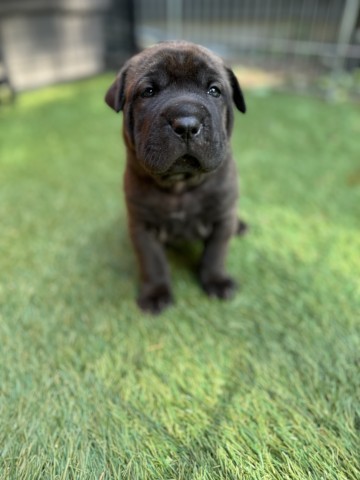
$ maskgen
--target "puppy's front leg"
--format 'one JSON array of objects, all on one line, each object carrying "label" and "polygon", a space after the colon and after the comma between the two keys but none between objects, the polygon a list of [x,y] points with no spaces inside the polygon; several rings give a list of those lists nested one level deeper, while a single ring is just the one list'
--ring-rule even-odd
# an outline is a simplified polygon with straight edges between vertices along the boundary
[{"label": "puppy's front leg", "polygon": [[153,314],[159,313],[173,301],[170,282],[170,275],[163,245],[156,237],[154,233],[141,224],[130,224],[130,235],[136,254],[139,266],[141,283],[140,288],[140,293],[137,300],[139,307],[143,310]]},{"label": "puppy's front leg", "polygon": [[227,299],[232,296],[236,288],[236,283],[225,271],[225,259],[230,239],[236,229],[236,220],[229,218],[216,224],[209,238],[205,241],[203,254],[200,266],[200,281],[204,290],[208,295],[223,299]]}]

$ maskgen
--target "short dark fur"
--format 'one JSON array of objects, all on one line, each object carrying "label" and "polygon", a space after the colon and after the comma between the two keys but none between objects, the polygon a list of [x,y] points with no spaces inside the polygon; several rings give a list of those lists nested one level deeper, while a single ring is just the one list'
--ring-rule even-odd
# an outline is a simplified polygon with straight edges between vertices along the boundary
[{"label": "short dark fur", "polygon": [[175,243],[179,240],[203,240],[204,248],[199,267],[200,283],[207,294],[221,298],[229,298],[234,291],[235,281],[225,273],[225,257],[231,235],[244,232],[246,225],[236,217],[236,206],[238,193],[236,169],[230,150],[229,139],[234,121],[232,103],[244,114],[246,109],[242,92],[234,73],[223,65],[223,61],[205,48],[186,42],[165,42],[145,50],[128,61],[122,69],[106,94],[106,102],[117,112],[124,110],[124,138],[127,149],[127,163],[125,175],[125,191],[130,235],[139,263],[141,282],[138,304],[143,310],[157,314],[173,301],[168,266],[163,245]]}]

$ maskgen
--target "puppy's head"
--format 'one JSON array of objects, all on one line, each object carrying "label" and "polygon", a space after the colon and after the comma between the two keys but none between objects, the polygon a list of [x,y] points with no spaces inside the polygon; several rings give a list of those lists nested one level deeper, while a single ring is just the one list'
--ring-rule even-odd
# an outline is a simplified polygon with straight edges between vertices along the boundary
[{"label": "puppy's head", "polygon": [[133,153],[132,158],[142,169],[157,180],[167,180],[180,177],[187,178],[215,170],[229,155],[228,141],[233,125],[233,104],[245,114],[246,108],[242,92],[236,77],[230,69],[226,68],[222,60],[205,48],[186,42],[164,42],[148,49],[135,56],[126,63],[107,92],[105,99],[108,105],[117,112],[124,110],[124,135],[128,149]]}]

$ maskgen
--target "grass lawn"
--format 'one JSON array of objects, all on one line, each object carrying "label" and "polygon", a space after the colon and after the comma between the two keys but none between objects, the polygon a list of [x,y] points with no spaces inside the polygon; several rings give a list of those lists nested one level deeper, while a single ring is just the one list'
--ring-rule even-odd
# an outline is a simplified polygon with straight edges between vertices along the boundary
[{"label": "grass lawn", "polygon": [[134,257],[127,237],[122,187],[124,152],[120,135],[121,116],[116,116],[102,101],[110,75],[21,95],[15,106],[0,109],[0,471],[0,479],[158,480],[253,479],[316,479],[355,480],[360,479],[360,106],[325,104],[318,100],[287,95],[247,96],[249,114],[237,116],[233,142],[242,182],[241,215],[252,227],[246,238],[233,240],[228,261],[229,269],[243,287],[229,303],[209,299],[202,293],[186,263],[172,255],[171,262],[176,305],[157,318],[142,314],[135,305],[137,277]]}]

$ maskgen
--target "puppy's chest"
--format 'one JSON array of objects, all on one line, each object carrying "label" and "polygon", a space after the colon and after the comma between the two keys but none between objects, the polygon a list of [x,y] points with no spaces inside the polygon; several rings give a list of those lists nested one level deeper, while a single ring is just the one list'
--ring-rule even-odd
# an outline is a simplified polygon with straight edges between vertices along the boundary
[{"label": "puppy's chest", "polygon": [[160,240],[165,243],[180,240],[185,240],[204,239],[211,233],[212,225],[206,212],[206,205],[192,196],[187,194],[176,196],[169,196],[169,198],[165,198],[162,204],[158,206],[157,210],[153,218],[152,228]]}]

